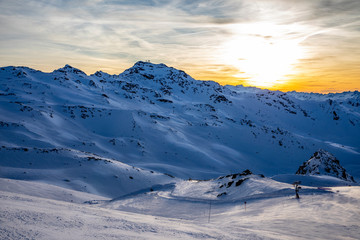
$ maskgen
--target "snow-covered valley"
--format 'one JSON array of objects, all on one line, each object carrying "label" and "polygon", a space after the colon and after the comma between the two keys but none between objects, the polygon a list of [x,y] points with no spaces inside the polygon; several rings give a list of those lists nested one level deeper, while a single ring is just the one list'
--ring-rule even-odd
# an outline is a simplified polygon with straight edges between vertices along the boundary
[{"label": "snow-covered valley", "polygon": [[[357,239],[360,234],[360,189],[357,183],[360,177],[360,92],[355,92],[321,95],[322,94],[271,91],[239,86],[222,86],[212,81],[197,81],[182,71],[160,64],[137,62],[133,67],[118,75],[110,75],[100,71],[90,75],[68,65],[51,73],[45,73],[24,67],[0,67],[0,239]],[[301,181],[300,199],[295,199],[293,182]]]}]

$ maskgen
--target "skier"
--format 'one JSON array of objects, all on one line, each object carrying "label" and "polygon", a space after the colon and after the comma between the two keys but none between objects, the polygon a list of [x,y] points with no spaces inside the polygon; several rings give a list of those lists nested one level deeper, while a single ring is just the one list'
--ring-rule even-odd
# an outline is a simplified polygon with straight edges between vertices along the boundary
[{"label": "skier", "polygon": [[296,199],[297,199],[301,198],[299,196],[299,190],[302,188],[298,185],[302,182],[301,181],[297,181],[292,184],[296,187],[295,188]]}]

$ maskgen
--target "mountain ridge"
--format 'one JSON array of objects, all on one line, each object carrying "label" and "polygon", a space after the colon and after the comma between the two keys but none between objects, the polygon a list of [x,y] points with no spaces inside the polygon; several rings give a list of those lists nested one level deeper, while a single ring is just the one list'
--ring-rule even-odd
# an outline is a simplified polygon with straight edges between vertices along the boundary
[{"label": "mountain ridge", "polygon": [[[131,69],[140,64],[147,64],[155,66],[162,66],[173,69],[178,71],[183,72],[188,75],[185,71],[177,69],[173,67],[169,67],[163,63],[153,63],[145,61],[139,60],[133,66],[126,69],[122,72],[117,74],[110,74],[102,70],[98,70],[93,73],[89,73],[89,74],[70,64],[65,64],[64,66],[54,70],[50,72],[38,70],[37,69],[25,66],[17,66],[13,65],[5,66],[0,67],[5,69],[8,68],[21,69],[25,69],[37,72],[49,73],[53,73],[59,70],[61,71],[65,71],[65,69],[73,69],[76,71],[83,73],[88,77],[95,76],[99,74],[104,74],[113,77],[117,77]],[[360,93],[359,90],[338,92],[333,93],[331,92],[327,93],[313,92],[303,92],[294,90],[286,91],[274,90],[270,90],[265,88],[261,88],[253,86],[231,85],[227,84],[223,85],[213,80],[200,80],[192,78],[196,81],[206,82],[210,82],[215,83],[221,86],[228,87],[242,87],[255,90],[263,91],[280,92],[290,94],[316,95],[319,96],[330,96],[332,97],[340,95],[347,94],[355,95],[360,97]]]},{"label": "mountain ridge", "polygon": [[118,75],[112,75],[99,71],[89,75],[69,65],[49,73],[45,73],[25,67],[14,67],[0,68],[1,100],[1,137],[0,144],[5,146],[42,147],[64,147],[87,151],[125,163],[182,177],[214,177],[247,168],[269,175],[293,172],[311,152],[319,148],[325,148],[339,156],[355,177],[360,176],[358,161],[360,152],[358,139],[360,122],[359,111],[360,100],[359,92],[355,92],[324,95],[274,91],[238,86],[223,86],[215,82],[195,80],[183,71],[161,64],[138,62],[132,67]]}]

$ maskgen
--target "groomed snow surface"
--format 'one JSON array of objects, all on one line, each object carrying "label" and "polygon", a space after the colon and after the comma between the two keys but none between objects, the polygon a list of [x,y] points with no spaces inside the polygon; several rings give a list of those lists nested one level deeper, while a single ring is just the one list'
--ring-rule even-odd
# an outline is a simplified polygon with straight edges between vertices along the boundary
[{"label": "groomed snow surface", "polygon": [[[176,183],[165,185],[157,190],[139,193],[113,199],[50,185],[45,183],[6,179],[0,178],[0,239],[358,239],[360,235],[360,186],[325,187],[302,187],[299,200],[294,197],[292,185],[254,175],[240,185],[227,188],[228,192],[240,191],[248,193],[238,198],[224,196],[209,199],[200,189],[216,190],[219,179],[197,182],[180,180]],[[319,182],[337,182],[333,177],[319,178]],[[195,199],[188,184],[200,191]],[[260,182],[263,186],[261,192],[254,192]],[[316,177],[311,176],[312,182],[316,184]],[[292,178],[284,175],[283,180]]]}]

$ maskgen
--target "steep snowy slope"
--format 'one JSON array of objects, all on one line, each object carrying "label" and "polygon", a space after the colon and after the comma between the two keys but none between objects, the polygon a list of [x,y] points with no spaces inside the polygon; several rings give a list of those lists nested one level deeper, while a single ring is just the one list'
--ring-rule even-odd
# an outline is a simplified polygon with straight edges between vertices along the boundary
[{"label": "steep snowy slope", "polygon": [[[80,70],[67,65],[51,73],[45,73],[24,67],[0,67],[0,147],[0,166],[10,168],[21,168],[14,159],[32,158],[31,153],[37,149],[63,149],[97,155],[97,157],[125,163],[129,165],[185,178],[191,177],[201,179],[220,176],[248,168],[256,172],[272,175],[283,173],[292,173],[311,153],[320,148],[328,150],[342,160],[342,164],[355,178],[360,177],[360,92],[324,95],[297,93],[287,93],[235,86],[222,86],[212,81],[197,81],[182,71],[160,64],[137,62],[133,67],[118,75],[109,75],[101,71],[89,76]],[[31,150],[17,155],[19,151],[9,154],[9,148],[26,148]],[[2,170],[0,175],[8,177],[8,170]],[[13,175],[14,179],[23,175]],[[64,157],[64,162],[71,158]]]},{"label": "steep snowy slope", "polygon": [[12,148],[2,147],[0,151],[1,165],[0,174],[3,178],[42,182],[82,192],[96,194],[101,196],[113,198],[139,191],[150,191],[152,187],[165,184],[173,183],[179,180],[169,175],[141,169],[124,164],[112,159],[104,158],[90,153],[72,149],[56,148],[51,149],[43,148]]}]

